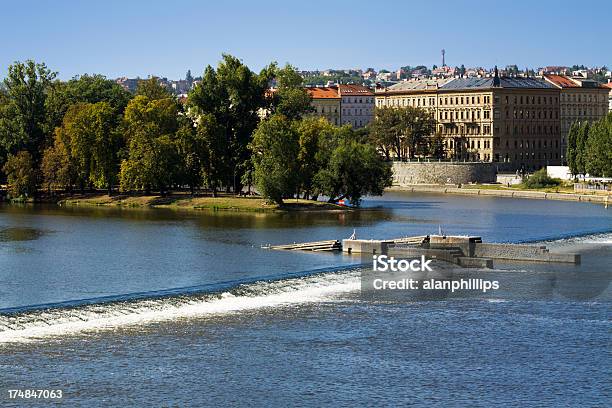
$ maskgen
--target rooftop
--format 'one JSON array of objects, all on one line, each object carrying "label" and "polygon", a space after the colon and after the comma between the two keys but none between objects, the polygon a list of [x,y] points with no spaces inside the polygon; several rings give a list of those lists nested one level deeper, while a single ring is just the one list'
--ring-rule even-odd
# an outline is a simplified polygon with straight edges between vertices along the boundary
[{"label": "rooftop", "polygon": [[569,78],[569,77],[562,75],[545,74],[544,77],[547,81],[561,88],[578,88],[581,86]]},{"label": "rooftop", "polygon": [[309,87],[305,89],[313,99],[339,99],[340,96],[336,87]]},{"label": "rooftop", "polygon": [[398,92],[416,90],[426,90],[430,89],[434,90],[439,88],[443,85],[452,80],[444,77],[444,79],[426,79],[422,80],[406,81],[398,83],[386,88],[386,91],[391,92]]},{"label": "rooftop", "polygon": [[342,85],[338,85],[341,95],[346,95],[373,96],[374,94],[371,89],[361,85],[344,85],[340,84]]},{"label": "rooftop", "polygon": [[485,78],[457,78],[445,84],[440,87],[441,90],[464,90],[475,89],[498,88],[506,88],[511,89],[515,88],[532,89],[555,89],[554,86],[541,79],[529,77],[489,77]]}]

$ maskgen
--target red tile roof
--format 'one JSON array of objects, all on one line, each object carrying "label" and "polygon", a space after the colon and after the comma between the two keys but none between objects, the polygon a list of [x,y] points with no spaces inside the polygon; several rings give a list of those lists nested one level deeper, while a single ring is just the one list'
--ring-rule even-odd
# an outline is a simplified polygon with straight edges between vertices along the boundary
[{"label": "red tile roof", "polygon": [[580,88],[580,85],[576,83],[566,76],[561,75],[549,74],[545,74],[544,77],[546,80],[560,88]]},{"label": "red tile roof", "polygon": [[358,96],[374,96],[374,92],[368,88],[364,86],[360,85],[339,85],[340,93],[341,95]]},{"label": "red tile roof", "polygon": [[612,89],[612,82],[604,84],[601,86]]},{"label": "red tile roof", "polygon": [[340,99],[337,88],[333,87],[309,87],[305,89],[313,99]]}]

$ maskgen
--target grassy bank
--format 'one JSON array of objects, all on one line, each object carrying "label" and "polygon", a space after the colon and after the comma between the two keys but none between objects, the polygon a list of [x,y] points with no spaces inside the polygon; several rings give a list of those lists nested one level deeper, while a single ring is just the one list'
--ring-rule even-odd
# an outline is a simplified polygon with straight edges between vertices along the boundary
[{"label": "grassy bank", "polygon": [[499,185],[484,185],[474,184],[472,185],[462,185],[461,187],[440,185],[424,185],[394,186],[388,189],[390,191],[402,191],[464,195],[477,196],[493,196],[515,198],[542,199],[586,202],[590,202],[607,204],[612,201],[612,197],[607,195],[591,193],[577,193],[572,190],[562,186],[537,189],[528,189],[524,188],[520,185],[510,187]]},{"label": "grassy bank", "polygon": [[497,190],[506,191],[529,191],[533,192],[536,191],[550,193],[556,193],[575,194],[573,187],[573,185],[563,185],[540,188],[527,188],[524,184],[520,184],[512,185],[509,187],[505,185],[499,184],[470,184],[462,185],[462,188],[471,189]]},{"label": "grassy bank", "polygon": [[100,194],[85,194],[83,195],[74,195],[63,199],[57,203],[63,205],[86,206],[106,206],[152,208],[165,208],[183,210],[201,210],[248,211],[329,211],[347,211],[346,207],[318,201],[289,199],[281,206],[267,203],[260,197],[236,197],[232,195],[221,195],[217,197],[205,196],[192,196],[188,194],[174,194],[166,196],[152,195],[115,195],[111,196]]}]

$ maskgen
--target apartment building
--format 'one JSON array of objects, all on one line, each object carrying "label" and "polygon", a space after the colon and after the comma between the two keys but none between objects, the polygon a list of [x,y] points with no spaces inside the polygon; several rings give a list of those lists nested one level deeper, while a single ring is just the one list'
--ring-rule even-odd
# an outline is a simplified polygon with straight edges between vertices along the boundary
[{"label": "apartment building", "polygon": [[314,110],[312,114],[316,116],[324,117],[332,124],[337,126],[341,124],[341,97],[336,87],[311,87],[313,88],[305,88],[312,99],[311,104]]},{"label": "apartment building", "polygon": [[337,85],[339,95],[341,99],[341,125],[350,124],[354,129],[363,128],[373,120],[375,103],[375,94],[367,87],[360,85]]},{"label": "apartment building", "polygon": [[563,75],[545,74],[543,77],[546,81],[560,90],[560,112],[561,144],[562,160],[565,164],[565,156],[567,148],[567,138],[571,125],[575,122],[582,122],[587,121],[591,122],[599,120],[607,114],[609,107],[609,93],[610,89],[600,85],[596,81],[580,78],[571,78]]},{"label": "apartment building", "polygon": [[547,165],[557,165],[561,163],[561,146],[559,102],[560,89],[541,79],[520,77],[513,78],[499,77],[496,71],[495,76],[486,78],[456,78],[444,81],[412,81],[376,91],[376,106],[410,106],[421,107],[431,111],[436,121],[436,133],[444,137],[445,148],[448,157],[458,160],[500,162],[506,170],[534,170]]}]

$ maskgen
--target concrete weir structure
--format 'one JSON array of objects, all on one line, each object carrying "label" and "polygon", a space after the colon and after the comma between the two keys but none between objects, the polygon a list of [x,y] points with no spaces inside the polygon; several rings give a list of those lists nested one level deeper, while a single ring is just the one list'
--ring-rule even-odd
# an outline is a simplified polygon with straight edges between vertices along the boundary
[{"label": "concrete weir structure", "polygon": [[547,262],[580,264],[580,254],[566,253],[552,253],[545,246],[490,243],[483,243],[481,237],[469,236],[460,236],[430,235],[432,236],[404,238],[396,240],[378,240],[346,239],[342,241],[342,248],[344,252],[354,254],[384,254],[396,257],[408,257],[424,255],[433,259],[437,259],[453,263],[465,267],[492,268],[494,259],[533,262]]},{"label": "concrete weir structure", "polygon": [[349,254],[362,255],[386,255],[398,258],[403,257],[416,257],[423,256],[456,264],[463,267],[484,268],[493,268],[493,259],[533,262],[546,262],[579,264],[581,259],[579,254],[569,253],[557,253],[551,252],[544,245],[528,245],[493,243],[483,243],[481,237],[473,236],[458,236],[436,235],[406,237],[383,240],[377,240],[357,239],[353,234],[352,238],[341,240],[332,240],[282,245],[267,245],[262,248],[280,250],[321,251],[342,251]]}]

